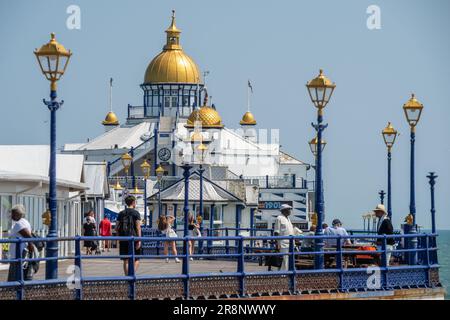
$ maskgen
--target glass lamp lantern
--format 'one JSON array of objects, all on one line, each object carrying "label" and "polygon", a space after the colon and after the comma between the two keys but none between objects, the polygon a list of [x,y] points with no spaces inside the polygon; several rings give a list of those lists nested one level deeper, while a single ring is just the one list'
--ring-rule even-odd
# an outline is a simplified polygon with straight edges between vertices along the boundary
[{"label": "glass lamp lantern", "polygon": [[382,135],[385,143],[388,149],[391,149],[395,142],[398,132],[395,130],[390,122],[388,122],[387,126],[382,131]]},{"label": "glass lamp lantern", "polygon": [[334,82],[333,84],[323,73],[324,70],[320,69],[319,75],[307,83],[306,86],[312,102],[316,108],[320,110],[326,107],[331,97],[336,86]]},{"label": "glass lamp lantern", "polygon": [[419,122],[420,118],[423,108],[423,104],[418,101],[415,96],[415,94],[412,94],[410,99],[403,105],[403,109],[407,120],[411,128],[414,128],[417,124]]}]

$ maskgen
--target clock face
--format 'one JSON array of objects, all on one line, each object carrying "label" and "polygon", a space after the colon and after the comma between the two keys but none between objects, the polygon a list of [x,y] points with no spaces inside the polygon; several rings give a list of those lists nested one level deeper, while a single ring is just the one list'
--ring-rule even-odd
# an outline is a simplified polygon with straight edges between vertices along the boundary
[{"label": "clock face", "polygon": [[161,161],[168,161],[171,157],[171,151],[167,148],[161,148],[158,153],[158,156]]}]

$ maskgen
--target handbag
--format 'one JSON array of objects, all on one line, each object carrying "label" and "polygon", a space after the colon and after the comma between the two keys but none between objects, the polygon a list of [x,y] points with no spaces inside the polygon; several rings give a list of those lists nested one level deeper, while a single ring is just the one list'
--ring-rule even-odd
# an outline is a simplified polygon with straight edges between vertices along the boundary
[{"label": "handbag", "polygon": [[[33,275],[39,271],[39,262],[37,261],[25,261],[22,266],[23,276],[24,281],[29,281],[33,280]],[[24,258],[28,258],[32,259],[36,257],[34,253],[35,252],[24,250]]]}]

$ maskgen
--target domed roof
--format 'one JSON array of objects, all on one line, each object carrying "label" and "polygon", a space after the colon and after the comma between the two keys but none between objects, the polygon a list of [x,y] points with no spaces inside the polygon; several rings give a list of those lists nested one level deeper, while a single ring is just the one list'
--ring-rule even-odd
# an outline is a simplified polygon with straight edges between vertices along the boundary
[{"label": "domed roof", "polygon": [[188,118],[186,126],[188,128],[194,128],[196,121],[200,121],[203,128],[223,128],[222,120],[219,114],[213,107],[207,106],[203,106],[198,109],[196,109],[192,112]]},{"label": "domed roof", "polygon": [[167,42],[163,49],[164,50],[151,61],[146,70],[144,79],[144,83],[190,83],[195,84],[201,81],[201,73],[196,63],[183,51],[179,41],[181,31],[175,26],[175,14],[173,10],[172,22],[169,28],[165,31],[167,35]]},{"label": "domed roof", "polygon": [[253,114],[249,111],[247,111],[243,116],[241,122],[240,120],[240,125],[255,125],[257,124]]},{"label": "domed roof", "polygon": [[104,121],[102,121],[102,124],[105,125],[119,125],[119,121],[115,113],[111,111],[109,112],[108,112],[106,116]]}]

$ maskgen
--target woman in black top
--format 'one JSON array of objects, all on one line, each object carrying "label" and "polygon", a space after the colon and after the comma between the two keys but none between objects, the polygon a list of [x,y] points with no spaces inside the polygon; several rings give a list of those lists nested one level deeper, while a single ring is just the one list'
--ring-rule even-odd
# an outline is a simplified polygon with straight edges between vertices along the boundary
[{"label": "woman in black top", "polygon": [[[84,232],[84,236],[96,236],[96,226],[92,219],[88,216],[86,219],[86,221],[83,225]],[[85,240],[87,241],[84,241],[84,246],[86,249],[86,255],[92,254],[92,253],[97,247],[96,241],[89,240]]]}]

